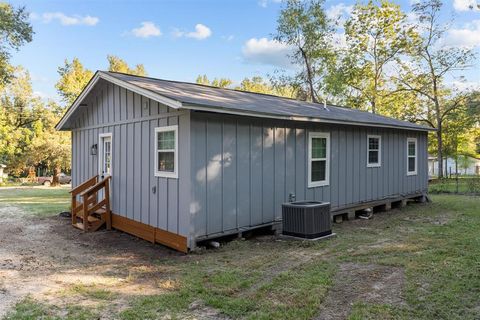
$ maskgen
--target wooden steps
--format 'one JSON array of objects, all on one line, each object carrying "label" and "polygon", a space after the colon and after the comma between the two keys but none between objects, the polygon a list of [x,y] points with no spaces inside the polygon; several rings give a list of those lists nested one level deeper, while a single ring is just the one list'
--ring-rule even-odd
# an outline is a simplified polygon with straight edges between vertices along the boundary
[{"label": "wooden steps", "polygon": [[[86,222],[87,229],[86,231],[92,232],[97,230],[103,226],[106,222],[106,208],[102,208],[94,212],[87,216],[87,224]],[[83,216],[77,215],[76,218],[78,222],[73,224],[73,226],[77,228],[85,231],[85,227],[83,221]]]},{"label": "wooden steps", "polygon": [[[111,228],[111,212],[109,198],[109,184],[110,176],[98,181],[99,177],[95,176],[69,192],[72,194],[72,226],[86,232],[91,232],[98,231],[104,224],[109,231]],[[99,194],[103,194],[104,198],[99,201]],[[79,196],[83,200],[81,201],[77,200]]]}]

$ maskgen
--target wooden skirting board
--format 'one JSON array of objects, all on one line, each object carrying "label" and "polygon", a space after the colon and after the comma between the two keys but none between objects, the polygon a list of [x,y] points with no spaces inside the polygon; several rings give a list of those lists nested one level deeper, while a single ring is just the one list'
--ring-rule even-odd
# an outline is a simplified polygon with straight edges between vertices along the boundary
[{"label": "wooden skirting board", "polygon": [[187,238],[180,235],[144,224],[124,217],[114,213],[112,213],[112,227],[119,230],[133,235],[153,243],[158,243],[169,247],[181,252],[188,253]]}]

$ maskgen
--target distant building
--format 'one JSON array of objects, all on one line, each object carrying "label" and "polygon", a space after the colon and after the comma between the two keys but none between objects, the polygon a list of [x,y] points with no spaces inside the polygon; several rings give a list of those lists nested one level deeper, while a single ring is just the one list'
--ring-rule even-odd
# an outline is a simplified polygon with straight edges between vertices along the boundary
[{"label": "distant building", "polygon": [[3,183],[3,180],[5,176],[4,172],[4,168],[6,168],[6,165],[2,164],[0,164],[0,183]]},{"label": "distant building", "polygon": [[[462,168],[459,160],[458,166],[456,166],[454,158],[449,157],[443,160],[443,166],[445,175],[457,174],[456,168],[458,170],[458,174],[465,175],[480,175],[480,159],[472,157],[467,157],[469,160],[469,166],[466,168]],[[438,176],[438,161],[437,157],[433,156],[428,156],[428,168],[429,176]]]}]

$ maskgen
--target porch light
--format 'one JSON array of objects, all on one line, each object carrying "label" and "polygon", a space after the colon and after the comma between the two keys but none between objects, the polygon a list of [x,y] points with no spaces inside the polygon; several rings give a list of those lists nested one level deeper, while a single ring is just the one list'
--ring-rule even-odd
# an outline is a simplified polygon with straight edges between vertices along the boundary
[{"label": "porch light", "polygon": [[93,144],[95,145],[92,145],[91,150],[91,155],[97,155],[97,148],[98,150],[97,144]]}]

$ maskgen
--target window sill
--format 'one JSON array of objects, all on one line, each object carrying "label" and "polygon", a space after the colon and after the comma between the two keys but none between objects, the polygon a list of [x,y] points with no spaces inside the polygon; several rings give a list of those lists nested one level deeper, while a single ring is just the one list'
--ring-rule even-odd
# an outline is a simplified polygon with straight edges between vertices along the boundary
[{"label": "window sill", "polygon": [[413,176],[417,175],[417,172],[407,172],[407,176]]},{"label": "window sill", "polygon": [[162,178],[171,178],[178,179],[178,174],[175,172],[155,172],[154,175],[155,177]]},{"label": "window sill", "polygon": [[323,181],[321,182],[309,182],[307,187],[310,188],[321,187],[325,186],[329,186],[329,182],[327,181]]},{"label": "window sill", "polygon": [[367,164],[367,168],[376,168],[381,167],[381,164],[379,163],[377,164]]}]

